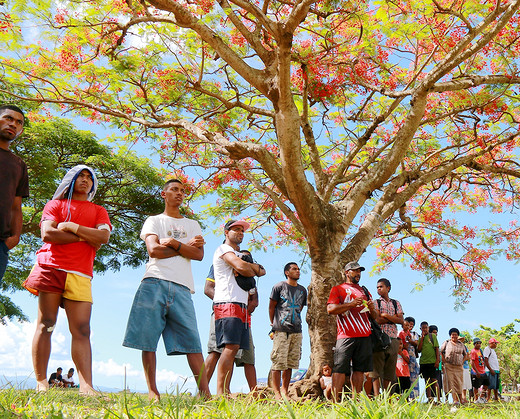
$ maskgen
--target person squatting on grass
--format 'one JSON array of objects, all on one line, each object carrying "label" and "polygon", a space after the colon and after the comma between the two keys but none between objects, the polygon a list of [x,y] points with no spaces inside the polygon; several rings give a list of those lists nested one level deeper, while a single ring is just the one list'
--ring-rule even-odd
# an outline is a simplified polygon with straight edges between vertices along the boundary
[{"label": "person squatting on grass", "polygon": [[146,218],[141,233],[141,239],[145,241],[149,259],[143,279],[136,293],[129,317],[123,346],[142,350],[142,362],[151,400],[160,400],[160,395],[156,385],[156,352],[159,339],[162,335],[167,355],[176,355],[185,354],[198,386],[200,394],[205,397],[211,396],[205,371],[200,339],[197,326],[195,311],[191,295],[194,291],[194,284],[190,260],[203,260],[205,242],[198,222],[181,216],[180,209],[185,196],[185,187],[178,179],[171,179],[164,185],[161,195],[165,203],[164,213]]},{"label": "person squatting on grass", "polygon": [[45,205],[40,223],[43,246],[37,253],[37,261],[30,274],[23,284],[26,289],[38,296],[38,318],[32,348],[32,356],[38,391],[46,391],[49,387],[47,380],[47,369],[51,348],[51,334],[55,327],[60,305],[65,309],[72,338],[71,345],[71,356],[78,370],[80,394],[95,395],[92,383],[92,360],[90,340],[90,322],[92,306],[91,282],[96,251],[104,244],[108,243],[112,227],[106,209],[91,202],[97,190],[97,180],[92,168],[84,165],[77,165],[68,171],[51,200]]}]

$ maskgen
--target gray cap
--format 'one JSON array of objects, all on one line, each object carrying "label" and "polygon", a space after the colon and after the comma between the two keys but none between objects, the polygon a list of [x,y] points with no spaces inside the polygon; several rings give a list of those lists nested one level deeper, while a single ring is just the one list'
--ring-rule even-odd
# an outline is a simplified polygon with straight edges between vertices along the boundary
[{"label": "gray cap", "polygon": [[362,271],[364,271],[366,269],[358,264],[360,263],[354,262],[348,262],[345,266],[344,270],[346,271],[350,270],[354,270],[359,269]]}]

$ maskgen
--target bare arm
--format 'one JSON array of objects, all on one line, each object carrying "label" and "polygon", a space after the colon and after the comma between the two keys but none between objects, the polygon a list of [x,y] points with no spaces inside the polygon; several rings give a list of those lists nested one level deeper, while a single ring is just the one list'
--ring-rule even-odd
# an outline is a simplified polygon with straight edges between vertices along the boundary
[{"label": "bare arm", "polygon": [[[202,260],[204,254],[203,245],[204,240],[203,240],[202,236],[197,236],[193,238],[187,243],[183,244],[174,239],[163,239],[159,240],[158,236],[154,234],[146,235],[145,242],[149,256],[153,258],[162,259],[180,255],[190,259]],[[179,250],[179,244],[181,245]]]},{"label": "bare arm", "polygon": [[491,368],[488,361],[488,357],[484,357],[484,363],[486,367],[489,371],[492,374],[490,375],[494,375],[496,374],[494,370],[494,369]]},{"label": "bare arm", "polygon": [[269,306],[269,312],[270,324],[273,325],[274,320],[275,310],[277,303],[277,301],[270,299]]},{"label": "bare arm", "polygon": [[419,340],[417,349],[418,349],[419,353],[421,351],[423,346],[424,340],[426,335],[422,334]]},{"label": "bare arm", "polygon": [[101,229],[97,228],[104,224],[99,224],[94,228],[83,226],[76,223],[70,222],[63,222],[56,225],[58,230],[74,234],[79,237],[82,241],[86,241],[88,243],[92,246],[98,248],[103,244],[108,243],[110,236],[110,232],[105,229]]},{"label": "bare arm", "polygon": [[[361,297],[359,297],[348,303],[338,304],[327,304],[327,310],[328,314],[332,314],[336,315],[338,314],[342,314],[356,307],[362,306],[364,299]],[[368,300],[368,307],[370,311],[371,318],[376,318],[378,313],[376,309],[372,300]]]},{"label": "bare arm", "polygon": [[256,308],[259,304],[258,295],[258,291],[257,293],[256,288],[254,294],[249,294],[248,302],[248,306],[247,309],[249,314],[252,314]]},{"label": "bare arm", "polygon": [[171,238],[167,239],[161,239],[160,244],[168,247],[174,250],[177,254],[192,260],[202,260],[204,255],[204,249],[203,247],[205,243],[204,239],[201,235],[197,235],[191,239],[188,243],[184,244],[175,239]]},{"label": "bare arm", "polygon": [[404,323],[403,314],[404,313],[399,313],[395,315],[391,315],[386,313],[381,313],[380,316],[381,321],[377,321],[381,324],[387,323],[402,324]]},{"label": "bare arm", "polygon": [[74,243],[80,241],[80,237],[74,233],[58,229],[58,223],[52,220],[44,220],[41,224],[41,238],[45,243],[64,244]]},{"label": "bare arm", "polygon": [[445,353],[443,351],[439,350],[440,355],[442,360],[443,366],[446,362]]},{"label": "bare arm", "polygon": [[260,276],[259,274],[261,269],[260,265],[256,263],[250,263],[245,261],[238,257],[235,253],[230,251],[222,255],[222,259],[236,271],[240,274],[247,277]]},{"label": "bare arm", "polygon": [[22,196],[15,196],[13,202],[11,209],[11,235],[4,241],[9,250],[15,247],[19,242],[22,231],[23,221],[23,217],[21,205],[22,203]]},{"label": "bare arm", "polygon": [[204,294],[210,298],[212,300],[213,300],[215,291],[215,283],[214,279],[213,281],[206,279],[204,289]]},{"label": "bare arm", "polygon": [[258,274],[256,276],[260,277],[265,275],[266,274],[266,270],[265,269],[262,265],[258,264],[259,268]]}]

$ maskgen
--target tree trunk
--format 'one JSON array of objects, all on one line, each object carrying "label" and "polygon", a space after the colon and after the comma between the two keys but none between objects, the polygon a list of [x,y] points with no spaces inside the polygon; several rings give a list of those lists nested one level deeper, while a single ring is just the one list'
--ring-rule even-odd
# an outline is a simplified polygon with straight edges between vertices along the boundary
[{"label": "tree trunk", "polygon": [[308,303],[307,318],[311,349],[311,356],[308,377],[314,376],[315,379],[320,375],[322,364],[326,362],[332,367],[333,357],[333,350],[336,340],[336,316],[327,314],[327,303],[330,293],[330,291],[333,286],[343,282],[340,265],[339,252],[327,248],[323,246],[322,251],[314,258],[311,257],[311,262],[312,273],[308,296]]}]

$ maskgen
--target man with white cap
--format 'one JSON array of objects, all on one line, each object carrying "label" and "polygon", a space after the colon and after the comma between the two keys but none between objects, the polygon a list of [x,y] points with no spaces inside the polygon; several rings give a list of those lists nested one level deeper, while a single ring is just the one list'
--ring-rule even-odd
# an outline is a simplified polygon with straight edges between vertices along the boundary
[{"label": "man with white cap", "polygon": [[493,390],[495,399],[497,401],[500,399],[498,394],[500,385],[500,377],[499,364],[497,354],[495,350],[497,346],[498,342],[495,338],[490,338],[488,342],[488,346],[483,350],[484,362],[489,381],[487,400],[489,401],[491,397],[491,390]]},{"label": "man with white cap", "polygon": [[51,347],[51,334],[55,327],[59,306],[64,307],[67,316],[72,337],[71,346],[72,358],[78,369],[80,394],[91,395],[95,393],[92,384],[92,361],[90,339],[90,321],[92,305],[91,281],[93,274],[93,265],[96,252],[102,244],[108,243],[112,227],[106,209],[91,202],[97,190],[97,182],[93,169],[84,165],[78,165],[69,170],[54,194],[53,199],[46,204],[41,219],[41,237],[45,244],[37,253],[37,261],[23,286],[32,293],[38,296],[38,319],[32,347],[33,362],[37,384],[37,391],[46,391],[49,387],[46,377]]},{"label": "man with white cap", "polygon": [[248,292],[239,286],[235,276],[240,275],[246,277],[261,276],[266,274],[264,269],[260,264],[247,262],[240,257],[240,248],[245,232],[250,226],[246,221],[229,220],[224,226],[225,242],[216,249],[213,258],[215,285],[213,304],[215,319],[215,330],[217,347],[223,348],[218,364],[217,375],[217,395],[225,394],[232,376],[234,359],[239,349],[249,349],[249,335],[247,317]]},{"label": "man with white cap", "polygon": [[327,313],[337,316],[337,340],[334,352],[334,362],[332,380],[332,389],[334,401],[338,401],[347,377],[351,380],[352,390],[355,394],[361,392],[365,373],[373,370],[372,357],[371,326],[369,315],[375,319],[377,314],[371,295],[359,285],[361,274],[365,269],[356,262],[348,262],[345,267],[346,282],[332,288],[327,305]]}]

